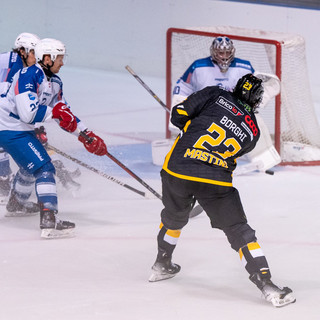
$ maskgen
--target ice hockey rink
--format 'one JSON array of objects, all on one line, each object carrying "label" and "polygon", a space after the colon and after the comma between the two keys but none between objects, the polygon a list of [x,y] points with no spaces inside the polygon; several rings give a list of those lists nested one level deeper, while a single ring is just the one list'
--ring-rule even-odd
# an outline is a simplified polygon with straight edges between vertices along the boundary
[{"label": "ice hockey rink", "polygon": [[[223,320],[240,319],[282,319],[303,319],[314,320],[319,319],[320,280],[318,266],[320,262],[320,240],[319,191],[320,167],[276,167],[274,176],[261,173],[256,173],[234,177],[234,184],[239,190],[250,225],[257,231],[258,240],[268,260],[275,283],[280,286],[288,286],[293,289],[297,303],[278,309],[261,299],[260,291],[250,282],[237,253],[231,249],[221,230],[211,229],[208,218],[204,213],[192,219],[182,232],[173,261],[181,265],[182,270],[174,279],[149,284],[150,269],[155,259],[157,250],[156,238],[160,221],[161,201],[157,198],[147,199],[124,187],[57,155],[52,155],[62,161],[70,171],[80,167],[81,175],[76,181],[82,184],[80,190],[66,190],[58,183],[60,217],[77,223],[76,236],[70,239],[40,240],[39,216],[16,218],[5,217],[5,207],[0,207],[1,266],[0,279],[1,297],[0,320],[74,320],[112,319],[119,320],[154,320],[167,319],[186,320],[219,319]],[[116,73],[78,69],[65,66],[59,74],[64,81],[64,93],[75,114],[106,141],[110,152],[153,188],[161,194],[160,167],[152,164],[151,145],[152,140],[164,138],[165,111],[127,71]],[[97,157],[88,153],[76,137],[64,132],[54,123],[47,126],[49,143],[64,152],[141,191],[147,190],[107,157]],[[164,100],[165,84],[164,79],[142,76],[143,80]]]}]

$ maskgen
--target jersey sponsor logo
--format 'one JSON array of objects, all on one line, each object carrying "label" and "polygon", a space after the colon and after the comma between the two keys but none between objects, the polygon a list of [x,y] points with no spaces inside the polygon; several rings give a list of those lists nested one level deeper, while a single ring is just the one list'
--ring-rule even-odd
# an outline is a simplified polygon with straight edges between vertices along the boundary
[{"label": "jersey sponsor logo", "polygon": [[28,94],[29,99],[31,100],[35,100],[35,96],[34,96],[30,94]]},{"label": "jersey sponsor logo", "polygon": [[243,130],[236,124],[226,116],[222,116],[224,117],[220,120],[221,125],[222,124],[232,132],[233,132],[235,136],[236,136],[243,142],[244,140],[247,136],[247,134],[243,132]]},{"label": "jersey sponsor logo", "polygon": [[[228,78],[215,78],[215,79],[216,82],[221,81],[219,82],[227,81],[230,79]],[[218,85],[219,85],[219,84],[218,83]]]},{"label": "jersey sponsor logo", "polygon": [[236,105],[228,100],[221,96],[219,96],[216,102],[216,103],[222,107],[227,110],[235,116],[240,116],[244,114]]},{"label": "jersey sponsor logo", "polygon": [[245,117],[245,121],[249,126],[252,131],[252,133],[255,137],[258,133],[258,130],[254,122],[249,115],[246,115]]},{"label": "jersey sponsor logo", "polygon": [[44,160],[41,155],[40,153],[36,148],[30,141],[28,144],[28,145],[38,158],[40,161],[44,161]]},{"label": "jersey sponsor logo", "polygon": [[228,168],[227,162],[213,155],[212,153],[193,148],[192,149],[188,148],[185,153],[184,156],[184,158],[198,159],[198,160],[211,164],[219,166],[226,168]]}]

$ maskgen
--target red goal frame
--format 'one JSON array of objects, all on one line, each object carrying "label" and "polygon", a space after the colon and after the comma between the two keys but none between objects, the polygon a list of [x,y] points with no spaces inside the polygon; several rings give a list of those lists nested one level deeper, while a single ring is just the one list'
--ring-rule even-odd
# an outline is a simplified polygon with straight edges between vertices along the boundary
[{"label": "red goal frame", "polygon": [[[215,37],[220,35],[222,33],[217,33],[184,29],[178,28],[168,28],[166,36],[166,104],[169,109],[171,109],[172,89],[171,73],[172,73],[171,63],[172,51],[172,45],[171,47],[173,33],[179,33],[188,34],[211,37]],[[276,74],[281,81],[281,54],[282,50],[280,42],[275,40],[265,39],[250,37],[240,36],[229,34],[223,34],[233,40],[240,40],[250,42],[257,42],[259,43],[275,45],[276,51]],[[275,146],[276,150],[280,153],[280,125],[281,103],[281,99],[280,94],[275,97]],[[170,114],[166,113],[166,138],[170,138],[170,131],[168,130],[169,120],[169,115]],[[190,65],[192,62],[190,60]]]}]

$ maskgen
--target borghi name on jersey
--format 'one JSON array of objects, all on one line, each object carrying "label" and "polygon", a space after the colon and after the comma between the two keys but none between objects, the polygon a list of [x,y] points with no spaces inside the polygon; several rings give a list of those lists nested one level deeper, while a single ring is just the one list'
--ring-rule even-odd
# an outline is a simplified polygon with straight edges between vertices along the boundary
[{"label": "borghi name on jersey", "polygon": [[241,156],[251,151],[255,146],[259,138],[260,134],[255,115],[250,106],[242,102],[238,99],[230,92],[217,86],[210,86],[191,95],[184,101],[174,107],[172,111],[171,122],[183,132],[176,139],[171,150],[166,157],[163,168],[168,173],[179,178],[188,180],[227,186],[232,186],[232,173],[236,166],[236,159]]}]

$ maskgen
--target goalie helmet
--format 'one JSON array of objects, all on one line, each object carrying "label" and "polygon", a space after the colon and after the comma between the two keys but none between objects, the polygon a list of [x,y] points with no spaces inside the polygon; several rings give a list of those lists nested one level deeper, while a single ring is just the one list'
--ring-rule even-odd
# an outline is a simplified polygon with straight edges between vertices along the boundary
[{"label": "goalie helmet", "polygon": [[22,33],[20,34],[19,34],[15,41],[14,46],[15,49],[19,49],[22,48],[26,51],[27,55],[31,49],[35,49],[36,46],[40,39],[37,35],[30,33]]},{"label": "goalie helmet", "polygon": [[235,48],[233,44],[232,40],[227,37],[223,36],[219,36],[214,39],[210,48],[210,53],[212,58],[218,65],[220,69],[223,73],[227,71],[229,67],[235,56]]},{"label": "goalie helmet", "polygon": [[46,38],[41,40],[40,40],[35,49],[35,54],[37,61],[42,61],[44,55],[50,55],[52,61],[54,62],[59,54],[65,56],[66,54],[66,49],[64,44],[60,41],[55,39],[50,38]]},{"label": "goalie helmet", "polygon": [[262,80],[249,73],[238,80],[233,92],[241,101],[246,103],[250,106],[252,107],[253,111],[258,107],[262,100],[264,89],[262,84]]}]

